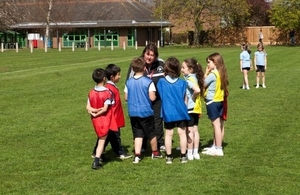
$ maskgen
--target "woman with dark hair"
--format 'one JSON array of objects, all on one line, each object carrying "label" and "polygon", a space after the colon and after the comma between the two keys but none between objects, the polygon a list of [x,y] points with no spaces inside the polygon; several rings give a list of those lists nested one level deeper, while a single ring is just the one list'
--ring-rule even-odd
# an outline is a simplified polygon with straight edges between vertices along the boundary
[{"label": "woman with dark hair", "polygon": [[[159,55],[157,46],[153,43],[148,43],[150,44],[146,45],[142,53],[141,57],[145,60],[146,64],[144,75],[151,79],[154,82],[155,86],[156,86],[159,79],[163,77],[164,77],[164,61],[158,57]],[[154,110],[155,126],[155,134],[157,138],[158,148],[162,151],[166,150],[165,149],[164,142],[163,136],[164,138],[163,123],[162,119],[160,116],[161,104],[161,100],[159,95],[157,91],[156,94],[156,100],[152,102],[153,110]],[[130,64],[127,75],[127,79],[131,77],[133,77],[134,73],[131,68],[131,64]],[[146,149],[147,145],[147,139],[143,139],[143,149]]]}]

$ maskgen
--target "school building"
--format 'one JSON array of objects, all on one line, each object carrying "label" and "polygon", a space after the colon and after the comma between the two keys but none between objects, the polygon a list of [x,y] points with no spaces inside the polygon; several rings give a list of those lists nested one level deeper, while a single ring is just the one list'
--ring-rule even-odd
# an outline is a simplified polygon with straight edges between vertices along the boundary
[{"label": "school building", "polygon": [[[162,29],[171,27],[171,23],[167,20],[161,20],[153,17],[153,12],[138,1],[122,0],[72,0],[68,1],[53,1],[53,5],[51,11],[49,26],[49,38],[46,47],[57,48],[60,44],[62,48],[70,47],[74,44],[77,47],[93,47],[105,47],[113,45],[115,47],[125,47],[143,46],[148,42],[163,43],[163,33]],[[14,48],[16,41],[21,48],[29,47],[30,40],[35,48],[44,48],[45,44],[45,33],[49,4],[44,1],[38,1],[22,0],[17,4],[24,21],[12,26],[11,30],[0,33],[0,40],[6,49]]]}]

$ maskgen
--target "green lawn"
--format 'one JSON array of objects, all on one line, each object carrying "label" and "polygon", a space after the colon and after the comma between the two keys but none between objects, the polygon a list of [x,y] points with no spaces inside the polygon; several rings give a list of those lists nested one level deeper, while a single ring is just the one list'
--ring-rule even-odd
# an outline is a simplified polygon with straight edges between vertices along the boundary
[{"label": "green lawn", "polygon": [[[117,159],[109,146],[106,153],[110,160],[102,170],[91,170],[91,154],[96,138],[89,116],[85,109],[88,91],[94,86],[91,74],[94,69],[113,62],[122,68],[122,78],[118,85],[122,95],[128,66],[132,58],[140,55],[143,48],[126,50],[105,48],[100,51],[93,49],[86,51],[80,48],[74,52],[69,49],[64,49],[60,52],[51,48],[46,54],[43,50],[36,50],[32,53],[26,49],[21,49],[19,53],[8,51],[0,54],[0,175],[0,194],[163,194],[264,194],[300,194],[299,139],[300,119],[300,86],[299,47],[265,47],[268,54],[268,68],[266,74],[266,89],[255,89],[255,72],[251,70],[249,77],[251,90],[241,90],[242,76],[239,70],[239,59],[240,47],[205,48],[167,47],[159,49],[161,59],[165,59],[170,56],[176,56],[180,61],[193,56],[205,67],[205,58],[215,51],[223,55],[228,72],[230,85],[229,107],[224,144],[224,157],[214,157],[201,155],[201,161],[190,161],[186,164],[179,164],[179,152],[175,150],[178,145],[178,135],[174,136],[174,161],[172,165],[166,165],[164,159],[151,160],[149,151],[139,164],[133,164],[131,159],[122,161]],[[212,128],[204,109],[203,116],[200,121],[201,148],[212,140]],[[132,154],[133,146],[132,135],[125,102],[123,102],[127,120],[126,127],[121,129],[123,146]],[[257,49],[253,45],[251,49],[253,53]]]}]

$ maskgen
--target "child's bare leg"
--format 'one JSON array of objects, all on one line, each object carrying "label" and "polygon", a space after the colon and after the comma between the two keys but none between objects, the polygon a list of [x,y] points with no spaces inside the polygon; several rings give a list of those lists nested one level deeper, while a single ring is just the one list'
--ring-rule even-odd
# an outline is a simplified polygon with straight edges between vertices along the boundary
[{"label": "child's bare leg", "polygon": [[263,71],[261,74],[262,82],[262,84],[265,85],[265,73]]},{"label": "child's bare leg", "polygon": [[181,154],[186,154],[187,140],[186,132],[186,128],[183,129],[178,127],[178,133],[180,140],[180,144]]},{"label": "child's bare leg", "polygon": [[248,71],[247,70],[243,70],[244,81],[244,85],[247,87],[248,86],[249,88],[248,77]]},{"label": "child's bare leg", "polygon": [[104,137],[99,138],[98,145],[96,150],[96,154],[95,157],[100,158],[100,157],[103,152],[106,138],[108,137],[106,136]]},{"label": "child's bare leg", "polygon": [[200,135],[198,130],[198,126],[194,126],[193,128],[194,140],[193,138],[194,146],[194,153],[196,148],[197,151],[195,152],[198,153],[199,144],[200,140]]},{"label": "child's bare leg", "polygon": [[222,147],[222,137],[221,126],[220,117],[212,121],[213,126],[214,130],[215,140],[215,146],[220,147]]},{"label": "child's bare leg", "polygon": [[158,150],[157,147],[157,139],[155,135],[150,141],[150,144],[152,151],[157,151]]},{"label": "child's bare leg", "polygon": [[141,154],[141,149],[143,141],[143,138],[141,137],[136,137],[134,141],[135,153],[135,154],[139,154],[137,155]]},{"label": "child's bare leg", "polygon": [[260,76],[260,72],[257,72],[256,75],[256,82],[258,86],[259,84]]},{"label": "child's bare leg", "polygon": [[172,141],[173,133],[173,129],[166,129],[165,134],[165,143],[166,153],[167,155],[171,155],[172,151]]}]

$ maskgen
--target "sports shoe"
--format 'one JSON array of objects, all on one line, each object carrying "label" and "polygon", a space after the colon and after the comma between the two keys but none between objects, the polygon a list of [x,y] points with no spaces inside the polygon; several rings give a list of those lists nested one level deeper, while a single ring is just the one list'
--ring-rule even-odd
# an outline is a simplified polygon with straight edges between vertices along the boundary
[{"label": "sports shoe", "polygon": [[215,149],[208,150],[207,155],[214,156],[224,156],[223,149],[219,149],[213,148]]},{"label": "sports shoe", "polygon": [[248,86],[247,85],[245,89],[250,90],[250,87]]},{"label": "sports shoe", "polygon": [[208,146],[210,147],[206,147],[202,149],[202,151],[206,151],[212,148],[214,146]]},{"label": "sports shoe", "polygon": [[262,87],[265,88],[266,88],[266,85],[263,84]]},{"label": "sports shoe", "polygon": [[123,154],[122,154],[118,157],[122,160],[132,158],[132,155],[129,155],[125,153]]},{"label": "sports shoe", "polygon": [[187,157],[183,156],[185,157],[181,157],[180,160],[181,163],[187,163],[188,159],[187,161]]},{"label": "sports shoe", "polygon": [[101,168],[103,166],[99,163],[96,163],[95,160],[92,164],[92,169],[96,170]]},{"label": "sports shoe", "polygon": [[133,163],[136,164],[138,164],[140,161],[141,160],[139,156],[135,156],[133,159]]},{"label": "sports shoe", "polygon": [[162,154],[160,152],[156,155],[152,153],[151,157],[152,159],[157,158],[163,158]]},{"label": "sports shoe", "polygon": [[246,89],[246,86],[244,85],[243,84],[242,89]]},{"label": "sports shoe", "polygon": [[211,152],[213,150],[215,150],[215,147],[211,147],[207,149],[202,151],[202,154],[207,154]]},{"label": "sports shoe", "polygon": [[188,154],[186,155],[188,160],[193,160],[194,158],[193,154]]},{"label": "sports shoe", "polygon": [[259,88],[259,85],[256,85],[256,88]]},{"label": "sports shoe", "polygon": [[166,157],[166,164],[172,164],[173,160],[173,157]]},{"label": "sports shoe", "polygon": [[163,145],[162,146],[161,145],[159,149],[161,150],[159,151],[165,151],[166,149],[164,145]]},{"label": "sports shoe", "polygon": [[193,154],[194,159],[199,160],[200,160],[200,156],[197,152],[196,154]]}]

